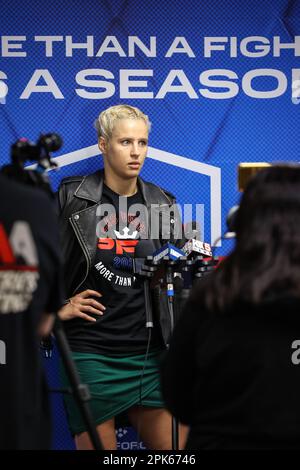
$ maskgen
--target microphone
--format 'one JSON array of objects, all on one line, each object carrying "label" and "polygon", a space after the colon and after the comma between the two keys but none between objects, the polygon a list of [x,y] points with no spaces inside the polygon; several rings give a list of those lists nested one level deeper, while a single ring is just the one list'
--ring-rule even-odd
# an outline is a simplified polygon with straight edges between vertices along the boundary
[{"label": "microphone", "polygon": [[167,243],[153,253],[153,261],[157,262],[162,259],[162,258],[167,257],[172,260],[176,260],[182,257],[186,256],[183,250],[176,247],[170,243]]},{"label": "microphone", "polygon": [[183,251],[179,249],[170,243],[167,243],[157,250],[153,252],[153,242],[150,240],[144,240],[136,246],[134,265],[134,273],[143,276],[145,300],[146,324],[146,328],[152,328],[153,326],[152,301],[150,293],[150,281],[152,278],[154,273],[157,269],[155,266],[147,265],[147,257],[151,264],[156,264],[165,257],[167,257],[171,260],[176,260],[185,255]]},{"label": "microphone", "polygon": [[147,239],[142,239],[144,240],[140,240],[136,247],[135,251],[135,255],[133,261],[133,268],[134,274],[141,274],[141,271],[143,271],[147,268],[148,268],[145,264],[145,262],[148,256],[152,256],[154,247],[152,241]]},{"label": "microphone", "polygon": [[189,239],[182,248],[185,257],[194,256],[203,256],[212,257],[212,252],[211,245],[208,243],[203,242],[199,240],[191,239]]}]

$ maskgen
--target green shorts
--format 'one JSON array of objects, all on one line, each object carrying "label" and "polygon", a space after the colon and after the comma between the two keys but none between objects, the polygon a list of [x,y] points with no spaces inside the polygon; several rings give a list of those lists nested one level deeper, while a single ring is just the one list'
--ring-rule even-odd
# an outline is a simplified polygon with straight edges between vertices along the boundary
[{"label": "green shorts", "polygon": [[[107,356],[103,355],[77,352],[72,352],[72,356],[83,384],[88,384],[91,396],[90,405],[95,424],[100,424],[120,414],[135,405],[139,405],[148,407],[163,408],[164,404],[161,396],[159,376],[159,363],[163,353],[161,350],[149,353],[143,374],[142,373],[145,361],[145,354],[122,356]],[[74,435],[85,431],[86,427],[83,422],[79,408],[72,395],[65,395],[64,399],[70,431]],[[71,387],[62,366],[61,369],[61,379],[64,387]]]}]

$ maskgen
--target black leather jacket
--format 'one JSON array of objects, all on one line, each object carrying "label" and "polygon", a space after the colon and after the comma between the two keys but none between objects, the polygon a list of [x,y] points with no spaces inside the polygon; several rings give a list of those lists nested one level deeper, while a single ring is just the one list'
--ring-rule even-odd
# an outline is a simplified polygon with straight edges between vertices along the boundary
[{"label": "black leather jacket", "polygon": [[[58,194],[60,217],[60,226],[61,240],[65,264],[65,285],[67,296],[70,297],[81,291],[81,287],[87,277],[95,256],[97,243],[96,226],[96,213],[101,201],[103,186],[103,170],[87,176],[69,177],[62,180]],[[149,212],[152,203],[158,205],[161,213],[165,210],[170,212],[170,207],[176,204],[174,196],[170,193],[151,183],[146,182],[138,177],[138,185]],[[171,220],[171,240],[176,243],[182,243],[181,234],[181,221],[177,211],[175,209],[174,216]],[[166,344],[168,340],[169,332],[169,312],[164,312],[164,318],[160,318],[162,334]],[[150,241],[153,243],[153,251],[160,248],[167,240],[161,238]],[[149,225],[149,233],[151,229],[151,219]]]}]

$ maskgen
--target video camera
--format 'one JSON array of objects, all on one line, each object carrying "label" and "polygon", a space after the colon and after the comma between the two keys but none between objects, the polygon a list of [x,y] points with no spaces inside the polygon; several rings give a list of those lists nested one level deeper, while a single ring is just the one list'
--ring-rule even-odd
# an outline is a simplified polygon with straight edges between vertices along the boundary
[{"label": "video camera", "polygon": [[[28,184],[46,190],[47,194],[53,195],[46,171],[57,167],[57,164],[51,160],[51,152],[59,150],[63,144],[62,138],[56,133],[41,134],[36,143],[31,141],[26,138],[19,138],[11,147],[11,164],[6,165],[1,168],[1,172],[8,177],[22,183]],[[35,170],[24,168],[26,161],[32,161],[37,163]]]}]

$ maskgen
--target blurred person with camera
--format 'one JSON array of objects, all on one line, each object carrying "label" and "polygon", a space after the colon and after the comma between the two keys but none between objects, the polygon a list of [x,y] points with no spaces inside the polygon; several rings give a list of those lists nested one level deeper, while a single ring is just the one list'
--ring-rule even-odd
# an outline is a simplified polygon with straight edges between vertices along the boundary
[{"label": "blurred person with camera", "polygon": [[24,184],[13,181],[0,174],[0,344],[0,450],[30,450],[51,449],[51,425],[47,386],[45,381],[39,344],[39,339],[50,334],[54,321],[54,315],[62,305],[63,299],[61,288],[61,262],[58,250],[58,226],[52,202],[42,190],[30,188]]}]

